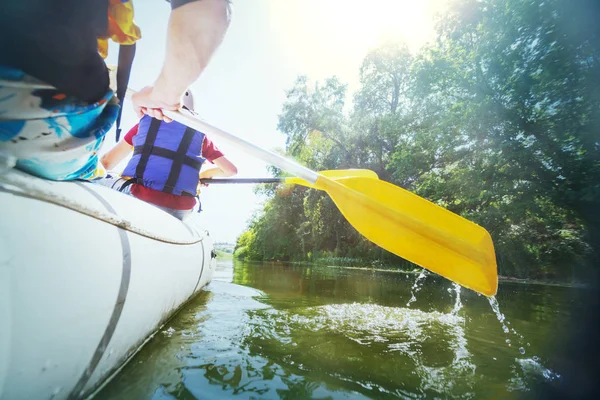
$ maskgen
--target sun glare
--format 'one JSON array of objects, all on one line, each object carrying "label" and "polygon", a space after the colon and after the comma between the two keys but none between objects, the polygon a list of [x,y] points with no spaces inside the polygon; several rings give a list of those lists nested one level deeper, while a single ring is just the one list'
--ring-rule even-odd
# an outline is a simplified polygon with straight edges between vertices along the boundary
[{"label": "sun glare", "polygon": [[304,73],[315,79],[321,79],[335,74],[353,86],[361,61],[369,50],[386,41],[405,41],[411,52],[416,53],[424,44],[434,38],[434,16],[445,4],[447,0],[371,0],[364,2],[341,0],[272,0],[270,9],[271,33],[288,60]]}]

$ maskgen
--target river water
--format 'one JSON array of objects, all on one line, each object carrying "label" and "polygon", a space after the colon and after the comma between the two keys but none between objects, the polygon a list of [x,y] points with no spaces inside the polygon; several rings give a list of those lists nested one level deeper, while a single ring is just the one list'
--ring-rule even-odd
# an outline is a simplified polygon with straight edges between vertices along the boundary
[{"label": "river water", "polygon": [[98,399],[221,399],[225,398],[264,399],[457,398],[528,398],[540,384],[551,387],[564,378],[557,350],[569,336],[568,316],[583,305],[576,293],[584,289],[501,282],[495,302],[430,274],[413,274],[345,268],[252,263],[224,260],[219,263],[213,282],[162,329],[98,395]]}]

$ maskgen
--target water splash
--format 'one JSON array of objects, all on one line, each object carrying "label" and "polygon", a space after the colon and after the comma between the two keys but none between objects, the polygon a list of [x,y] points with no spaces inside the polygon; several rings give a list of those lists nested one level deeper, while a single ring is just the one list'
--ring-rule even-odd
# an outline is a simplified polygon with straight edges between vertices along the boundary
[{"label": "water splash", "polygon": [[[463,395],[471,392],[477,379],[475,373],[476,367],[468,350],[464,318],[457,313],[462,307],[460,300],[460,289],[456,289],[457,296],[454,311],[446,313],[435,311],[427,312],[417,309],[390,307],[373,304],[352,303],[348,304],[333,304],[306,308],[300,314],[296,311],[264,310],[259,311],[262,318],[254,318],[253,335],[272,338],[286,347],[291,345],[299,336],[293,334],[300,328],[314,333],[305,336],[314,338],[315,334],[324,337],[335,337],[341,334],[348,339],[362,346],[368,346],[370,352],[393,353],[398,355],[389,357],[403,357],[412,367],[412,373],[420,378],[421,390],[442,393],[454,392]],[[446,362],[440,363],[439,354],[432,357],[430,350],[431,346],[439,345],[440,335],[443,339]],[[321,353],[327,353],[328,341],[315,341]],[[282,353],[289,354],[299,350],[289,347]],[[360,353],[356,353],[352,357],[360,357]],[[433,337],[431,332],[438,332]]]},{"label": "water splash", "polygon": [[171,327],[170,327],[162,332],[165,336],[172,337],[175,332],[175,329]]},{"label": "water splash", "polygon": [[[499,310],[499,304],[494,295],[493,297],[488,297],[489,303],[497,318],[500,323],[505,334],[511,334],[518,338],[519,350],[521,354],[525,354],[525,350],[523,342],[524,340],[524,336],[520,334],[513,328],[509,328],[510,322],[505,318],[504,314]],[[507,344],[511,345],[511,340],[507,337],[506,342]],[[529,344],[526,345],[529,346]]]},{"label": "water splash", "polygon": [[[421,289],[423,285],[423,279],[428,275],[426,270],[424,269],[423,269],[416,279],[412,287],[411,288],[411,297],[409,301],[407,302],[406,306],[410,308],[410,305],[416,301],[416,295]],[[421,282],[420,286],[419,282]]]},{"label": "water splash", "polygon": [[[499,308],[499,303],[495,297],[488,297],[488,300],[492,309],[496,315],[497,318],[500,323],[504,333],[507,335],[512,334],[513,336],[517,338],[516,344],[519,346],[519,351],[522,355],[526,354],[524,340],[524,336],[518,333],[514,328],[510,327],[510,322],[506,318]],[[505,342],[510,346],[512,346],[512,340],[507,336]],[[526,345],[529,346],[529,343]]]},{"label": "water splash", "polygon": [[[502,329],[503,330],[505,334],[509,334],[510,332],[509,328],[508,328],[506,319],[504,315],[500,310],[499,308],[499,304],[495,296],[492,296],[487,298],[492,309],[496,315],[497,318],[501,325]],[[507,339],[509,344],[510,346],[510,339]]]},{"label": "water splash", "polygon": [[539,357],[535,356],[531,358],[519,359],[517,361],[521,366],[524,372],[527,372],[533,374],[537,374],[549,381],[560,379],[561,375],[549,369],[544,367],[541,363]]},{"label": "water splash", "polygon": [[[511,390],[528,390],[524,380],[526,376],[539,376],[548,381],[553,381],[560,378],[559,374],[543,366],[540,361],[539,357],[535,356],[529,358],[516,358],[515,361],[521,366],[522,374],[514,370],[514,375],[510,380],[508,387]],[[522,356],[526,354],[525,347],[529,347],[530,343],[524,344],[524,336],[520,334],[513,328],[509,328],[510,323],[505,316],[500,310],[498,301],[495,297],[488,297],[489,303],[502,327],[502,329],[506,336],[505,341],[509,347],[512,347],[512,342],[508,335],[512,335],[518,339],[514,343],[519,346],[518,351]]]},{"label": "water splash", "polygon": [[454,315],[458,315],[458,313],[462,308],[462,303],[460,297],[461,290],[461,286],[455,283],[454,284],[454,290],[456,294],[455,302],[454,307],[451,313]]},{"label": "water splash", "polygon": [[513,368],[513,375],[510,379],[507,385],[507,389],[510,391],[528,391],[530,384],[528,384],[531,380],[540,379],[551,382],[561,379],[561,375],[543,366],[538,357],[535,356],[531,358],[516,359],[516,364]]},{"label": "water splash", "polygon": [[454,307],[449,315],[454,316],[456,323],[447,325],[455,339],[452,345],[455,355],[452,365],[457,369],[466,372],[472,379],[475,375],[476,366],[472,363],[472,356],[467,347],[467,340],[464,327],[466,319],[459,317],[459,312],[462,308],[461,295],[461,286],[455,283],[454,286],[454,291],[456,294]]}]

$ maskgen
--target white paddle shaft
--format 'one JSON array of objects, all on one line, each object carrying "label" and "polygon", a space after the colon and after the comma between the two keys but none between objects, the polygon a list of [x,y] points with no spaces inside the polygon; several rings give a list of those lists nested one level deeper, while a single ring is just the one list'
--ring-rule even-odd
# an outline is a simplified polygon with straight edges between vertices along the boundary
[{"label": "white paddle shaft", "polygon": [[164,115],[180,123],[205,134],[210,137],[217,137],[228,141],[244,151],[258,158],[283,170],[307,181],[314,185],[319,175],[319,174],[289,159],[260,147],[241,138],[217,128],[201,120],[197,117],[185,111],[173,111],[163,110]]},{"label": "white paddle shaft", "polygon": [[[205,134],[227,140],[242,150],[266,162],[307,181],[314,184],[319,176],[319,174],[289,159],[260,147],[234,135],[219,129],[203,121],[196,116],[185,110],[175,111],[163,110],[164,115],[180,123]],[[130,100],[135,91],[129,88],[126,93],[126,97]]]}]

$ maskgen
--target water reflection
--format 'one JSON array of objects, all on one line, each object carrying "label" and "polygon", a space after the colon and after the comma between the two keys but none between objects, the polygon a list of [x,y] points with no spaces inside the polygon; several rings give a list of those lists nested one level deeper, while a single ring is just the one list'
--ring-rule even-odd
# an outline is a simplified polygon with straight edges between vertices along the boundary
[{"label": "water reflection", "polygon": [[[220,263],[216,278],[207,291],[195,299],[142,350],[115,380],[100,394],[99,398],[225,398],[234,396],[244,398],[417,398],[450,397],[458,398],[509,397],[525,393],[538,381],[551,382],[559,379],[551,349],[569,333],[560,320],[572,310],[575,297],[571,288],[501,284],[498,296],[504,320],[499,321],[485,298],[431,275],[408,307],[417,275],[377,271],[319,267],[302,267],[274,264],[235,263]],[[520,350],[525,344],[508,346],[505,342],[507,335],[531,343],[525,356]]]}]

